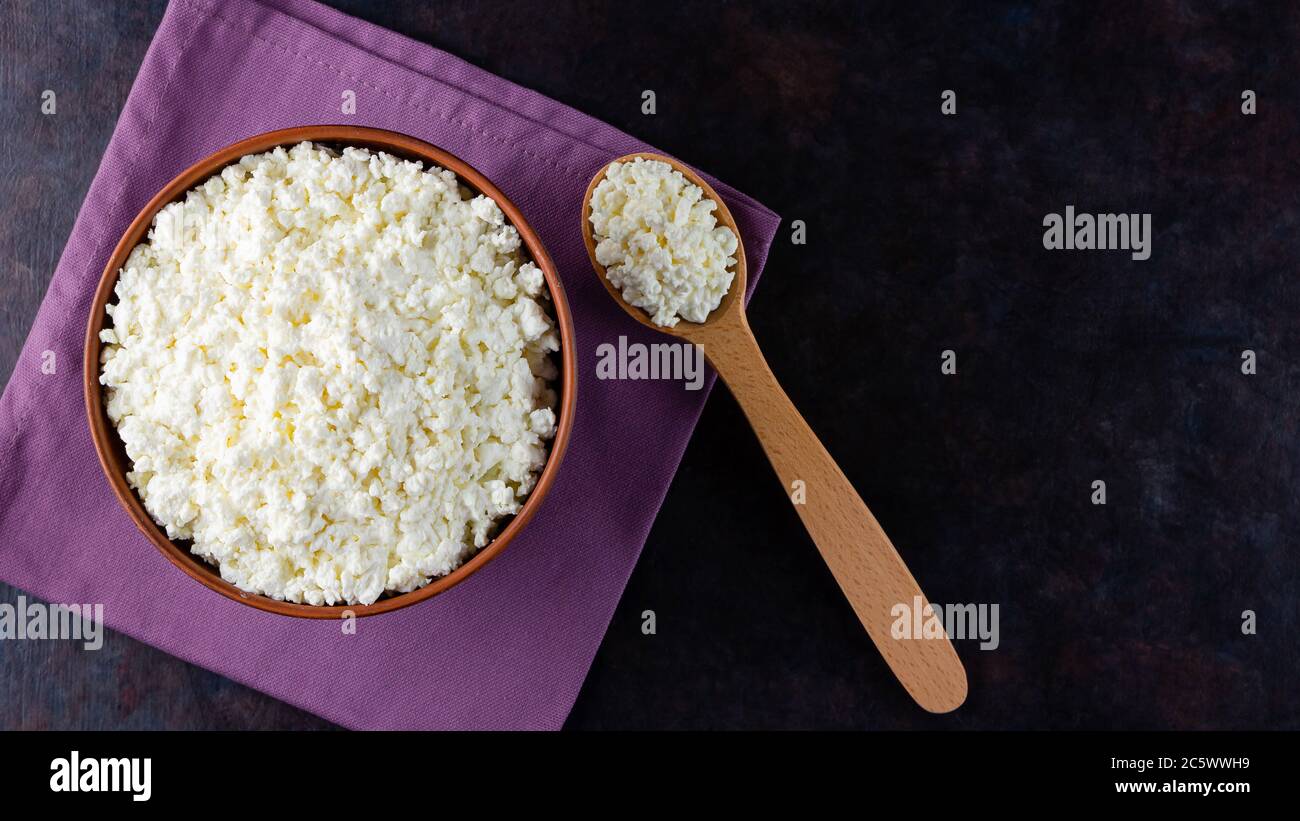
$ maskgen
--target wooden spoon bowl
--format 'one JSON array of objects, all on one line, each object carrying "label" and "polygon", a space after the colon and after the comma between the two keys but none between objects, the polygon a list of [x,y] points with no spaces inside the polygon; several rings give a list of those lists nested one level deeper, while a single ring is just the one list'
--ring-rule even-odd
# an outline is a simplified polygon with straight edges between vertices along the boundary
[{"label": "wooden spoon bowl", "polygon": [[[593,192],[608,170],[608,165],[593,178],[584,198],[581,230],[595,273],[617,303],[642,325],[698,345],[735,396],[788,494],[798,486],[803,492],[796,511],[867,632],[904,688],[926,710],[939,713],[954,710],[964,702],[967,692],[966,673],[948,637],[896,639],[891,632],[899,604],[909,609],[920,600],[926,622],[927,600],[897,551],[854,488],[783,391],[767,364],[747,322],[743,300],[748,275],[742,241],[738,247],[733,281],[729,292],[702,324],[682,320],[672,328],[657,326],[646,312],[627,303],[596,258],[596,243],[590,219]],[[639,158],[667,162],[717,204],[716,221],[742,236],[724,200],[695,172],[672,158],[642,151],[612,161],[625,162]]]},{"label": "wooden spoon bowl", "polygon": [[705,323],[693,323],[683,320],[673,327],[666,327],[654,323],[645,311],[627,302],[619,289],[612,284],[601,265],[596,260],[596,244],[591,225],[591,202],[596,187],[603,180],[610,166],[617,162],[628,162],[638,159],[663,161],[669,164],[689,181],[703,190],[706,197],[719,205],[714,214],[719,225],[727,227],[739,238],[741,234],[730,211],[714,189],[693,170],[668,157],[646,152],[628,154],[606,165],[590,182],[583,199],[582,235],[590,258],[600,281],[614,300],[628,313],[644,325],[658,331],[690,341],[697,341],[704,329],[717,324],[725,318],[732,320],[739,318],[743,321],[744,306],[743,299],[747,286],[747,267],[743,243],[738,243],[735,255],[734,277],[730,289],[716,309],[711,312]]}]

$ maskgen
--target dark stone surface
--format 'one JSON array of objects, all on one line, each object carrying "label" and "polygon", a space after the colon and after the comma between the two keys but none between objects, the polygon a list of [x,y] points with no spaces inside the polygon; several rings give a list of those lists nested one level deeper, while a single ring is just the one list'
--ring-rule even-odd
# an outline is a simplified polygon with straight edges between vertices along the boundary
[{"label": "dark stone surface", "polygon": [[[889,4],[486,2],[336,4],[589,112],[714,173],[808,227],[808,245],[793,247],[783,229],[750,315],[776,373],[896,542],[934,601],[999,604],[1002,646],[989,653],[959,642],[972,684],[968,705],[949,717],[922,714],[894,683],[806,537],[730,396],[715,391],[568,725],[574,728],[1297,728],[1297,424],[1300,222],[1300,68],[1292,41],[1300,13],[1263,4]],[[0,158],[0,373],[9,373],[164,4],[22,0],[0,11]],[[0,727],[304,728],[323,722],[119,635],[88,654],[63,643],[0,642]],[[1152,212],[1155,232],[1152,257],[1043,250],[1041,219],[1072,204],[1085,211]],[[57,118],[38,116],[43,88],[59,92]],[[939,115],[942,89],[958,91],[958,115]],[[640,635],[640,612],[656,610],[658,635]],[[1258,115],[1241,115],[1240,92],[1258,92]],[[658,114],[640,115],[640,92],[656,90]],[[1107,481],[1108,505],[1090,505],[1091,482]],[[940,375],[942,350],[957,351],[958,374]],[[1259,635],[1241,635],[1241,612],[1258,613]],[[1258,375],[1240,373],[1245,348],[1258,352]]]}]

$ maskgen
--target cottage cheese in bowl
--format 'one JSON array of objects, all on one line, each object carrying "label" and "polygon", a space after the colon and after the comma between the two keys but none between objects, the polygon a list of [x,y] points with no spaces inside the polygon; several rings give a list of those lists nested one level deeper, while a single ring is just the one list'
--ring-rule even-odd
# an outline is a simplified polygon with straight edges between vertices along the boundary
[{"label": "cottage cheese in bowl", "polygon": [[242,590],[292,602],[320,605],[373,603],[386,592],[408,592],[452,571],[490,541],[504,519],[518,512],[539,478],[556,427],[553,354],[560,346],[542,272],[523,252],[519,234],[492,199],[465,190],[452,172],[360,148],[331,149],[303,143],[242,158],[157,213],[149,237],[129,254],[107,307],[113,325],[100,333],[106,409],[132,463],[127,479],[155,521]]},{"label": "cottage cheese in bowl", "polygon": [[738,237],[729,227],[718,225],[715,213],[718,204],[666,162],[638,157],[630,162],[613,162],[592,192],[590,219],[596,244],[595,256],[612,285],[619,289],[627,303],[646,311],[655,324],[672,328],[681,319],[700,324],[718,307],[733,283]]}]

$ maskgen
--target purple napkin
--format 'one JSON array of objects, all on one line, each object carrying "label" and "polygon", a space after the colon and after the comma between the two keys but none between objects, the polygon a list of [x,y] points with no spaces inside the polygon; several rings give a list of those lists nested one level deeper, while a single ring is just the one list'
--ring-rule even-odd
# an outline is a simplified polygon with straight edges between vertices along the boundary
[{"label": "purple napkin", "polygon": [[[596,347],[605,342],[662,340],[622,313],[594,277],[579,233],[581,197],[592,175],[610,159],[648,146],[596,120],[424,45],[305,0],[172,0],[144,61],[0,406],[0,578],[52,603],[102,603],[105,625],[350,728],[559,728],[568,714],[666,493],[707,395],[671,381],[596,380]],[[110,252],[138,210],[170,179],[206,154],[257,132],[314,123],[348,123],[402,131],[453,152],[480,170],[512,199],[541,236],[558,266],[575,319],[579,377],[576,427],[558,479],[531,524],[503,554],[459,586],[422,604],[356,622],[356,635],[344,635],[339,622],[302,620],[262,613],[211,592],[179,572],[139,533],[114,498],[98,465],[83,411],[80,353],[92,293]],[[780,218],[728,186],[717,184],[742,229],[752,286],[758,279]],[[42,352],[56,352],[57,373],[42,374]],[[348,91],[355,93],[355,114],[340,113]]]}]

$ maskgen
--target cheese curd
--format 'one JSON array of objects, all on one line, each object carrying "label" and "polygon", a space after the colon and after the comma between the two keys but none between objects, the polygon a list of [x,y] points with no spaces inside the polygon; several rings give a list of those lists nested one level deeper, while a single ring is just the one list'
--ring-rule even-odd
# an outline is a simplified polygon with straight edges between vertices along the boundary
[{"label": "cheese curd", "polygon": [[386,591],[409,592],[456,568],[490,540],[501,518],[516,513],[535,484],[555,430],[552,353],[560,348],[556,327],[548,312],[542,273],[522,252],[520,236],[493,200],[464,190],[452,172],[357,148],[333,151],[306,143],[240,159],[157,214],[147,239],[129,255],[107,309],[113,327],[104,330],[101,383],[107,387],[107,410],[134,465],[126,476],[155,520],[242,590],[310,605],[372,603]]},{"label": "cheese curd", "polygon": [[681,318],[700,324],[721,302],[732,284],[738,239],[731,229],[716,224],[716,203],[704,196],[704,191],[663,161],[636,158],[630,162],[613,162],[592,193],[590,218],[596,243],[596,259],[605,269],[606,275],[628,303],[646,311],[657,325],[673,328]]}]

